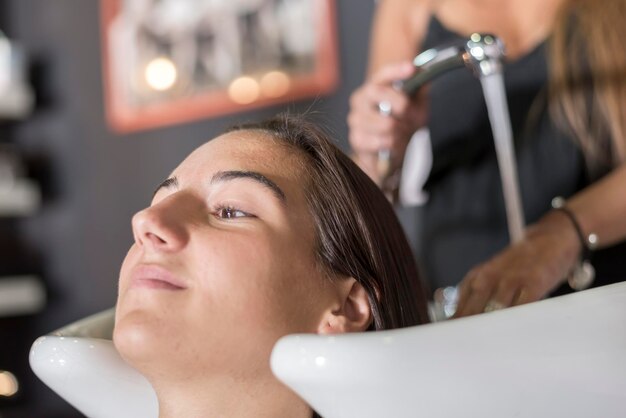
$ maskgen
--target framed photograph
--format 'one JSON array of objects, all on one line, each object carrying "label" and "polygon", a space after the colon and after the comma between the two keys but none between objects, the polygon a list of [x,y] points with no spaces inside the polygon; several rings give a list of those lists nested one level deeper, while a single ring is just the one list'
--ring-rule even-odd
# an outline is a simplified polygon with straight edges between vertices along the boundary
[{"label": "framed photograph", "polygon": [[107,118],[111,127],[118,132],[129,132],[205,118],[326,94],[334,90],[338,82],[338,67],[335,10],[334,0],[101,0],[103,68]]}]

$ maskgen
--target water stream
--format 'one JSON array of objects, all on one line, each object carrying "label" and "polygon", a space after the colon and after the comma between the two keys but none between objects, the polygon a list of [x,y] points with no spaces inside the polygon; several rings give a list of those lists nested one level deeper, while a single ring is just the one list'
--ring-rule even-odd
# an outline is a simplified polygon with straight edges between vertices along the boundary
[{"label": "water stream", "polygon": [[[510,242],[515,243],[523,239],[525,223],[520,191],[512,130],[503,77],[501,71],[497,71],[492,74],[479,76],[482,86],[493,134],[503,192]],[[458,295],[458,287],[449,287],[435,291],[434,302],[430,307],[431,319],[438,321],[451,317],[457,309]]]},{"label": "water stream", "polygon": [[514,243],[523,239],[525,222],[520,194],[512,131],[503,78],[501,72],[479,77],[481,82],[494,138],[498,164],[502,185],[507,218],[510,242]]}]

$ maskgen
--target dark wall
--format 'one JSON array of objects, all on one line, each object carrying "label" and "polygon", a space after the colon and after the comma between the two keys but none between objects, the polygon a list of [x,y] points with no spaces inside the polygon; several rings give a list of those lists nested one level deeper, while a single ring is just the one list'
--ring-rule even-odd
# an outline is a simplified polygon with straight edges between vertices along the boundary
[{"label": "dark wall", "polygon": [[[10,28],[9,33],[29,50],[34,61],[33,77],[37,88],[38,106],[31,118],[15,127],[12,140],[27,154],[40,156],[46,163],[40,171],[40,179],[45,187],[46,199],[39,215],[22,222],[24,238],[42,253],[44,278],[50,291],[50,303],[44,314],[38,318],[38,332],[47,332],[84,316],[112,306],[116,296],[116,284],[119,266],[132,240],[130,222],[132,214],[148,204],[154,187],[196,146],[220,133],[225,127],[239,121],[269,116],[286,107],[297,110],[309,109],[311,100],[278,107],[126,135],[116,135],[107,127],[104,117],[102,77],[100,54],[99,3],[93,0],[0,0],[2,19]],[[363,80],[373,0],[337,0],[341,70],[341,83],[335,94],[317,99],[312,108],[321,113],[347,150],[347,128],[345,122],[350,92]],[[49,412],[37,416],[53,416],[55,411],[67,407],[42,385],[37,391],[37,403]]]}]

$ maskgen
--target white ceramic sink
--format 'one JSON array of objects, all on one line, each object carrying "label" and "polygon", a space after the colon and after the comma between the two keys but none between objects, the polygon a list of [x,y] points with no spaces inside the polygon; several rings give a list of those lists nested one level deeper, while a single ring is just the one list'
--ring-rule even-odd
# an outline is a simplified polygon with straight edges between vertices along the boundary
[{"label": "white ceramic sink", "polygon": [[[594,417],[623,418],[626,401],[626,282],[479,316],[398,330],[327,337],[312,335],[286,336],[277,343],[271,356],[271,366],[276,376],[297,392],[325,418],[410,417],[442,418],[446,417],[585,418]],[[103,418],[155,418],[159,415],[156,397],[148,381],[123,361],[110,341],[113,319],[113,310],[77,322],[33,343],[30,356],[31,366],[39,378],[88,417]]]},{"label": "white ceramic sink", "polygon": [[530,418],[581,417],[623,418],[626,414],[626,282],[487,314],[407,329],[331,337],[306,335],[286,336],[277,343],[272,354],[271,363],[274,374],[302,397],[325,418],[412,417],[443,418],[462,417],[499,418],[503,417]]},{"label": "white ceramic sink", "polygon": [[158,403],[152,387],[142,375],[122,360],[111,341],[114,319],[114,309],[110,309],[67,326],[35,341],[30,352],[30,365],[36,375],[54,391],[89,418],[156,418],[158,414]]}]

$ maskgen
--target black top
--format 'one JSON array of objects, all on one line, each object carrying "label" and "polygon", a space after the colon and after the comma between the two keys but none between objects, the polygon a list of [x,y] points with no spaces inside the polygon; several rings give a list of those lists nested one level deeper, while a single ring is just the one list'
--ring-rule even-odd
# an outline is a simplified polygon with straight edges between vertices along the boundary
[{"label": "black top", "polygon": [[[488,259],[506,246],[509,241],[504,200],[491,129],[479,79],[464,67],[442,75],[430,84],[429,97],[430,115],[429,126],[433,151],[433,168],[425,187],[431,196],[424,209],[420,262],[423,272],[433,288],[457,284],[471,268]],[[556,196],[568,197],[589,184],[582,155],[574,141],[554,126],[547,110],[547,69],[545,44],[541,44],[526,55],[504,65],[505,84],[513,131],[522,199],[526,223],[532,223],[549,210],[552,198]],[[426,49],[465,38],[444,27],[436,17],[432,16],[423,46]],[[609,270],[598,264],[598,276],[596,285],[626,279],[626,263],[615,264],[616,257],[608,257]],[[616,255],[626,255],[623,247]],[[603,258],[601,254],[596,253],[595,258]]]}]

